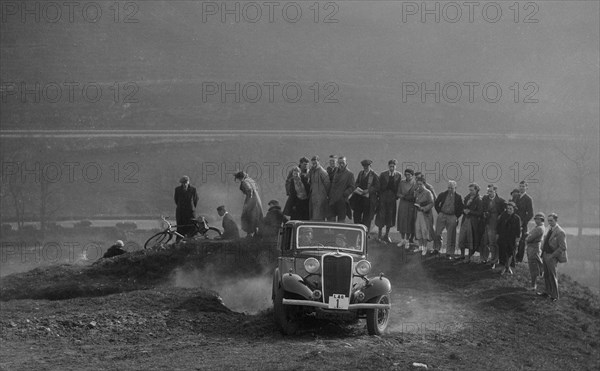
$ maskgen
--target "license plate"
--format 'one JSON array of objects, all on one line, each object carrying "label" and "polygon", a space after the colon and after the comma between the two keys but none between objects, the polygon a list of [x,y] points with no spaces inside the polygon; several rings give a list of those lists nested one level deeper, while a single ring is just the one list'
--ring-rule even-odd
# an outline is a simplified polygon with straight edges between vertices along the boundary
[{"label": "license plate", "polygon": [[329,309],[334,309],[347,310],[349,306],[349,298],[345,297],[345,295],[341,294],[333,294],[333,295],[329,297],[329,300],[328,305]]}]

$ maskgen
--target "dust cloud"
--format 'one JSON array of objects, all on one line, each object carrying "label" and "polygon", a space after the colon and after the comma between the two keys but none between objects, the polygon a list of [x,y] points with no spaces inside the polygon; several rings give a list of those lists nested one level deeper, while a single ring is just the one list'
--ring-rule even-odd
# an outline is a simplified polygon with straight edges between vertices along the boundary
[{"label": "dust cloud", "polygon": [[270,275],[266,274],[262,274],[245,277],[232,277],[217,273],[211,265],[202,269],[184,270],[180,268],[175,269],[173,279],[173,283],[174,287],[193,288],[200,287],[212,290],[218,293],[224,304],[226,306],[233,311],[251,314],[255,314],[271,307],[271,287],[272,285]]}]

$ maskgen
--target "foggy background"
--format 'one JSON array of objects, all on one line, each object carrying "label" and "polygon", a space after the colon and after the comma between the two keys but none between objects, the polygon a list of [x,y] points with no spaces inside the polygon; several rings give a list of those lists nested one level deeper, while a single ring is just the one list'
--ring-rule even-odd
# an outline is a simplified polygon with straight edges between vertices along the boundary
[{"label": "foggy background", "polygon": [[[183,174],[189,175],[200,196],[198,212],[220,227],[215,208],[224,203],[239,221],[243,199],[232,173],[244,169],[258,181],[265,212],[270,198],[285,202],[284,175],[301,156],[319,155],[324,165],[329,154],[344,154],[356,175],[362,159],[371,158],[375,171],[384,171],[389,158],[424,172],[438,193],[444,190],[447,178],[457,179],[461,195],[471,181],[497,184],[504,199],[520,180],[527,179],[536,211],[559,212],[559,224],[597,235],[599,226],[598,136],[599,120],[599,4],[595,2],[538,1],[516,3],[512,1],[478,2],[469,20],[469,8],[462,3],[385,1],[277,2],[270,19],[269,8],[259,1],[184,1],[80,2],[70,17],[69,8],[44,1],[0,1],[0,153],[2,165],[1,215],[3,244],[9,241],[62,241],[66,232],[51,232],[52,222],[106,219],[128,221],[158,220],[161,214],[174,216],[173,192]],[[72,233],[67,240],[108,247],[116,234],[100,234],[91,239],[84,233]],[[583,260],[593,263],[590,272],[598,272],[598,247],[587,244]],[[42,223],[44,231],[13,232],[19,223],[23,229],[28,222]],[[12,248],[1,263],[23,262],[22,252]],[[149,232],[136,237],[143,242]]]}]

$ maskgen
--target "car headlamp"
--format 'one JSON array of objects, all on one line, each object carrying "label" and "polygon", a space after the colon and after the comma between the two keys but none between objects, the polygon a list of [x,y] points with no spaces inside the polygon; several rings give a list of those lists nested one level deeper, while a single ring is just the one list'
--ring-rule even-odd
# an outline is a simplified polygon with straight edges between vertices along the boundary
[{"label": "car headlamp", "polygon": [[304,261],[304,267],[307,272],[311,274],[314,274],[318,272],[320,268],[320,264],[318,260],[316,258],[310,257]]},{"label": "car headlamp", "polygon": [[366,260],[360,260],[356,265],[355,269],[356,273],[362,276],[364,276],[368,274],[370,272],[371,268],[371,264]]}]

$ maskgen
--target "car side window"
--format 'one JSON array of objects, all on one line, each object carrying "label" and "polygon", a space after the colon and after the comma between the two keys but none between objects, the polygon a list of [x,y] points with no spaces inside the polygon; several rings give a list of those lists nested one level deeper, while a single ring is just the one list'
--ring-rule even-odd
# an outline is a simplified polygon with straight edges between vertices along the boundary
[{"label": "car side window", "polygon": [[291,244],[292,236],[292,228],[288,227],[284,227],[282,232],[280,235],[280,246],[282,251],[287,251],[291,250],[292,246]]}]

